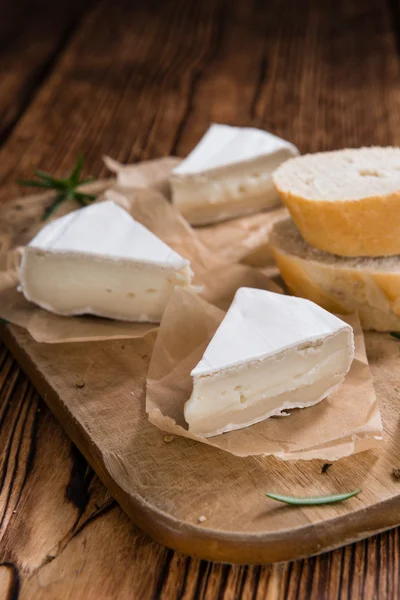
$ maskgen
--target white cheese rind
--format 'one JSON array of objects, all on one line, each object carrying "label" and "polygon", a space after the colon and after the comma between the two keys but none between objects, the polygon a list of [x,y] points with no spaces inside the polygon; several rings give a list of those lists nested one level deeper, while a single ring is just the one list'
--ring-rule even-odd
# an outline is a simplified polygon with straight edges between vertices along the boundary
[{"label": "white cheese rind", "polygon": [[73,212],[47,224],[30,243],[28,247],[60,253],[84,253],[108,259],[130,259],[156,265],[173,267],[177,269],[189,264],[188,260],[182,257],[140,223],[133,218],[126,210],[111,200],[103,201]]},{"label": "white cheese rind", "polygon": [[189,261],[183,258],[133,218],[123,209],[113,202],[107,201],[76,211],[49,224],[34,238],[24,251],[20,274],[21,288],[27,299],[52,312],[62,315],[92,314],[106,317],[139,322],[159,322],[175,285],[190,288],[192,274]]},{"label": "white cheese rind", "polygon": [[231,307],[205,352],[202,359],[192,372],[194,385],[192,395],[185,407],[185,418],[189,425],[189,430],[201,435],[210,436],[247,426],[291,408],[309,406],[320,401],[341,383],[349,369],[354,356],[354,343],[352,330],[350,326],[311,302],[265,291],[242,288],[237,293]]},{"label": "white cheese rind", "polygon": [[219,221],[269,208],[279,203],[279,198],[273,185],[271,174],[282,162],[298,154],[297,147],[267,132],[253,128],[242,128],[213,124],[190,154],[172,173],[170,180],[173,201],[184,216],[193,224],[202,224]]},{"label": "white cheese rind", "polygon": [[298,154],[297,148],[292,144],[268,132],[259,129],[247,127],[236,127],[220,124],[212,124],[203,137],[187,158],[174,169],[173,173],[178,175],[185,174],[203,173],[221,167],[236,165],[246,161],[250,161],[266,155],[271,155],[278,150],[285,149],[289,150],[294,154]]}]

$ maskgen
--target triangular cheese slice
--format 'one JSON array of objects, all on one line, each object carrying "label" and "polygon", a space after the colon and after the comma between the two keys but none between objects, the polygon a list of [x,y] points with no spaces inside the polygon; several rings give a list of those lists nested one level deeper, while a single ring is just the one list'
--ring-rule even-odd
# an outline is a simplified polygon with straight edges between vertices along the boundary
[{"label": "triangular cheese slice", "polygon": [[63,315],[91,314],[131,321],[159,322],[166,305],[175,285],[189,288],[192,274],[189,261],[183,258],[113,201],[105,201],[77,210],[46,225],[26,247],[21,266],[20,278],[22,291],[27,299],[52,312]]},{"label": "triangular cheese slice", "polygon": [[310,301],[257,289],[241,288],[236,294],[234,300],[225,317],[208,346],[201,360],[191,373],[193,380],[193,392],[185,407],[185,418],[189,425],[189,430],[204,436],[211,436],[253,424],[291,408],[301,408],[315,404],[323,399],[342,382],[351,365],[354,355],[354,342],[352,328],[347,324]]},{"label": "triangular cheese slice", "polygon": [[193,224],[205,224],[259,211],[273,206],[279,203],[279,198],[272,181],[272,173],[282,162],[298,154],[297,148],[292,144],[268,132],[254,128],[212,124],[201,140],[184,161],[175,168],[170,177],[172,200],[184,216]]}]

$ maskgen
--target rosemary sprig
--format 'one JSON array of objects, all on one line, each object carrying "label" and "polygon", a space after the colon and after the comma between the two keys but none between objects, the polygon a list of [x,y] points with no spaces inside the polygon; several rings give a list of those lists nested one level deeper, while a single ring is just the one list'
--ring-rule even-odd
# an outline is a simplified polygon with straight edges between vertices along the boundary
[{"label": "rosemary sprig", "polygon": [[331,504],[341,502],[357,495],[363,490],[361,488],[351,492],[339,494],[330,495],[326,496],[308,497],[299,497],[287,496],[276,494],[266,493],[266,496],[270,498],[287,504],[300,506],[309,505],[318,505]]},{"label": "rosemary sprig", "polygon": [[95,178],[80,180],[81,173],[83,168],[84,159],[82,154],[79,154],[75,165],[69,177],[62,179],[57,179],[47,172],[40,170],[36,170],[35,173],[37,180],[17,180],[19,185],[27,187],[35,187],[47,190],[52,190],[57,192],[54,200],[45,210],[42,216],[43,221],[49,218],[59,207],[63,202],[71,199],[75,200],[82,206],[88,205],[91,201],[95,200],[96,196],[91,194],[76,190],[80,186],[95,181]]}]

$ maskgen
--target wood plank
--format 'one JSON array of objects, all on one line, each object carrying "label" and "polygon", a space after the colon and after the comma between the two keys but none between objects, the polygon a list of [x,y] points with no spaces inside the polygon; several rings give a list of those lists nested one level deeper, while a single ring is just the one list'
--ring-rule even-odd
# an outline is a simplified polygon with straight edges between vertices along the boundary
[{"label": "wood plank", "polygon": [[[4,483],[0,497],[0,562],[5,566],[0,571],[0,591],[2,583],[12,590],[18,580],[22,596],[28,598],[44,597],[42,591],[48,598],[61,597],[73,588],[79,589],[84,579],[87,593],[98,592],[92,598],[101,597],[101,591],[110,593],[130,590],[139,597],[143,588],[152,589],[148,567],[157,565],[156,554],[160,555],[157,570],[162,570],[161,560],[167,551],[149,540],[130,523],[89,468],[86,462],[66,436],[61,434],[59,426],[46,407],[2,347],[1,392],[2,422],[0,442],[2,450]],[[141,578],[135,569],[126,569],[126,581],[122,584],[121,574],[125,570],[127,557],[134,564],[144,563]],[[86,574],[92,573],[93,565],[99,570],[105,570],[107,582],[95,576],[96,586]],[[112,533],[114,544],[108,545],[99,543],[106,531]],[[81,572],[89,559],[83,578]],[[111,572],[115,572],[115,578],[110,577]]]},{"label": "wood plank", "polygon": [[263,9],[242,1],[237,11],[226,15],[219,42],[219,48],[213,60],[208,62],[196,84],[195,92],[186,115],[184,127],[175,149],[178,155],[184,155],[193,147],[193,138],[198,139],[210,121],[259,126],[297,144],[302,153],[340,148],[344,146],[400,144],[400,117],[398,109],[398,96],[400,88],[398,55],[390,17],[384,4],[378,0],[327,1],[322,5],[316,1],[300,0],[294,4],[273,0]]},{"label": "wood plank", "polygon": [[[50,168],[62,174],[85,143],[76,133],[78,125],[84,123],[88,170],[100,174],[100,152],[106,151],[123,160],[160,155],[174,147],[182,155],[192,146],[204,129],[197,122],[214,118],[240,94],[243,79],[237,78],[234,62],[227,70],[228,52],[221,58],[228,38],[242,40],[242,25],[236,8],[217,2],[208,4],[210,16],[200,8],[202,19],[192,20],[193,9],[171,1],[168,10],[151,3],[153,15],[142,6],[140,19],[136,19],[135,8],[121,9],[117,17],[111,6],[104,6],[72,44],[72,62],[65,57],[59,69],[37,96],[11,137],[10,144],[0,154],[2,167],[9,183],[0,190],[3,200],[18,192],[11,182],[18,176],[29,176],[36,165]],[[250,4],[257,17],[249,18],[246,27],[258,32],[256,39],[266,47],[251,63],[258,91],[254,90],[253,117],[248,111],[249,104],[239,105],[230,114],[231,122],[262,125],[295,141],[305,150],[363,143],[398,143],[399,133],[395,101],[398,88],[398,69],[391,26],[384,4],[377,1],[353,2],[343,3],[297,2],[298,10],[282,3]],[[279,597],[308,598],[303,590],[312,588],[312,598],[349,598],[353,589],[361,590],[364,597],[398,597],[399,539],[397,530],[349,548],[283,568]],[[75,547],[81,558],[81,568],[74,578],[74,597],[79,598],[81,586],[93,583],[93,597],[99,597],[99,588],[95,586],[99,573],[112,574],[132,569],[138,578],[147,569],[143,585],[151,598],[154,572],[159,573],[160,594],[175,575],[187,599],[200,589],[211,599],[209,583],[219,579],[221,597],[234,597],[235,590],[244,590],[244,597],[265,598],[271,582],[278,580],[268,567],[230,567],[224,569],[167,553],[159,563],[153,550],[149,551],[150,560],[135,563],[128,546],[116,544],[114,554],[124,553],[125,564],[112,571],[113,560],[107,561],[99,541],[112,538],[114,529],[108,525],[98,531],[96,552],[85,554],[84,546],[91,527],[85,527],[83,545]],[[193,41],[193,50],[173,87],[170,72],[165,74],[163,91],[164,111],[158,110],[161,69],[157,71],[159,48],[164,48],[167,37],[163,21],[167,14],[180,13],[185,24],[185,38]],[[40,589],[43,597],[51,598],[53,584],[60,592],[59,598],[68,597],[71,590],[59,574],[68,572],[68,562],[62,553],[45,568],[53,569],[52,580]],[[233,93],[215,93],[217,78],[239,81]],[[35,464],[38,489],[53,468],[47,461],[43,469],[39,457]],[[39,440],[46,439],[48,444],[59,435],[67,443],[58,426],[40,430]],[[152,65],[143,60],[143,45],[149,32],[156,41],[148,52],[152,57]],[[141,43],[142,51],[122,50],[131,34]],[[15,531],[9,521],[7,560],[15,560],[12,550]],[[93,52],[90,59],[78,51],[91,45],[84,41],[86,31],[92,35]],[[114,24],[110,38],[117,32],[124,44],[111,40],[112,51],[107,45],[107,23]],[[61,94],[63,89],[69,92],[77,83],[80,89],[71,102]],[[181,61],[186,60],[179,27],[178,40],[169,43],[180,48]],[[43,485],[43,512],[52,489]],[[355,64],[367,76],[366,83],[352,72]],[[30,477],[23,491],[22,506],[33,482]],[[198,97],[207,79],[210,96]],[[363,93],[358,94],[353,82],[357,76]],[[146,145],[146,127],[151,133],[152,145]],[[86,99],[91,91],[94,98],[91,111]],[[178,127],[182,114],[187,115],[179,135]],[[66,115],[75,122],[64,128]],[[59,467],[69,471],[69,459]],[[22,580],[26,580],[23,567],[19,561]],[[144,536],[138,546],[150,542]],[[389,562],[383,563],[381,556],[389,556]],[[44,406],[40,418],[49,413]],[[295,75],[296,86],[288,85]],[[199,29],[205,34],[199,43]],[[63,504],[64,496],[60,491],[59,502]],[[83,94],[83,111],[79,105]],[[182,112],[182,98],[186,109]]]},{"label": "wood plank", "polygon": [[68,53],[61,58],[57,71],[49,79],[35,98],[29,111],[20,122],[0,154],[5,183],[0,192],[0,198],[12,197],[18,190],[14,182],[18,165],[18,176],[25,177],[31,175],[34,168],[44,165],[51,172],[62,174],[73,164],[80,149],[85,153],[88,169],[95,174],[107,173],[100,157],[106,153],[123,161],[169,155],[186,109],[187,98],[190,91],[188,84],[206,61],[219,35],[218,24],[215,19],[219,12],[222,0],[210,0],[204,3],[192,3],[183,1],[158,3],[153,0],[140,7],[131,2],[103,3],[89,15],[84,25],[71,42]]},{"label": "wood plank", "polygon": [[57,64],[60,54],[67,45],[83,16],[90,8],[92,2],[67,1],[62,0],[55,3],[49,0],[33,3],[29,0],[6,0],[1,4],[2,16],[0,22],[0,143],[4,143],[32,100],[35,94]]},{"label": "wood plank", "polygon": [[[295,11],[283,7],[277,0],[261,11],[256,1],[235,3],[234,11],[221,0],[193,3],[178,0],[158,5],[154,0],[140,10],[132,3],[103,3],[91,13],[61,59],[57,69],[37,95],[28,114],[22,119],[6,147],[0,152],[5,184],[0,193],[1,198],[16,194],[14,166],[21,177],[29,176],[34,168],[45,165],[52,172],[63,174],[73,162],[79,149],[85,152],[89,171],[104,175],[101,157],[105,152],[124,162],[175,153],[186,155],[212,120],[262,126],[297,143],[303,152],[349,145],[398,143],[400,132],[397,104],[399,66],[395,42],[388,15],[378,0],[326,3],[324,10],[317,10],[320,3],[300,0]],[[364,118],[364,99],[368,98],[368,119]],[[240,53],[239,38],[246,51]]]}]

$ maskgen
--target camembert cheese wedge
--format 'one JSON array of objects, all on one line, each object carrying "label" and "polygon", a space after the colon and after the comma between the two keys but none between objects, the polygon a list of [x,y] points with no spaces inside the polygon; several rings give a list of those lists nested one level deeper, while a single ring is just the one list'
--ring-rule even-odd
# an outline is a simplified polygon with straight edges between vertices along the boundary
[{"label": "camembert cheese wedge", "polygon": [[298,154],[297,147],[265,131],[253,128],[242,128],[213,124],[187,158],[173,170],[170,180],[173,202],[190,223],[200,225],[232,218],[270,208],[279,203],[279,198],[272,181],[272,172],[284,161]]},{"label": "camembert cheese wedge", "polygon": [[185,405],[184,414],[190,431],[208,437],[249,426],[274,415],[280,415],[287,409],[308,407],[321,401],[341,383],[349,370],[354,357],[354,340],[352,327],[310,301],[258,289],[240,288],[236,294],[234,300],[225,317],[208,346],[201,360],[191,373],[193,380],[193,393]]},{"label": "camembert cheese wedge", "polygon": [[134,220],[128,212],[112,201],[104,201],[75,211],[48,224],[41,230],[25,249],[22,261],[20,275],[21,288],[26,298],[47,310],[60,315],[72,315],[89,314],[130,321],[145,322],[160,322],[164,309],[175,286],[190,288],[192,274],[189,261],[183,258],[140,223]]}]

